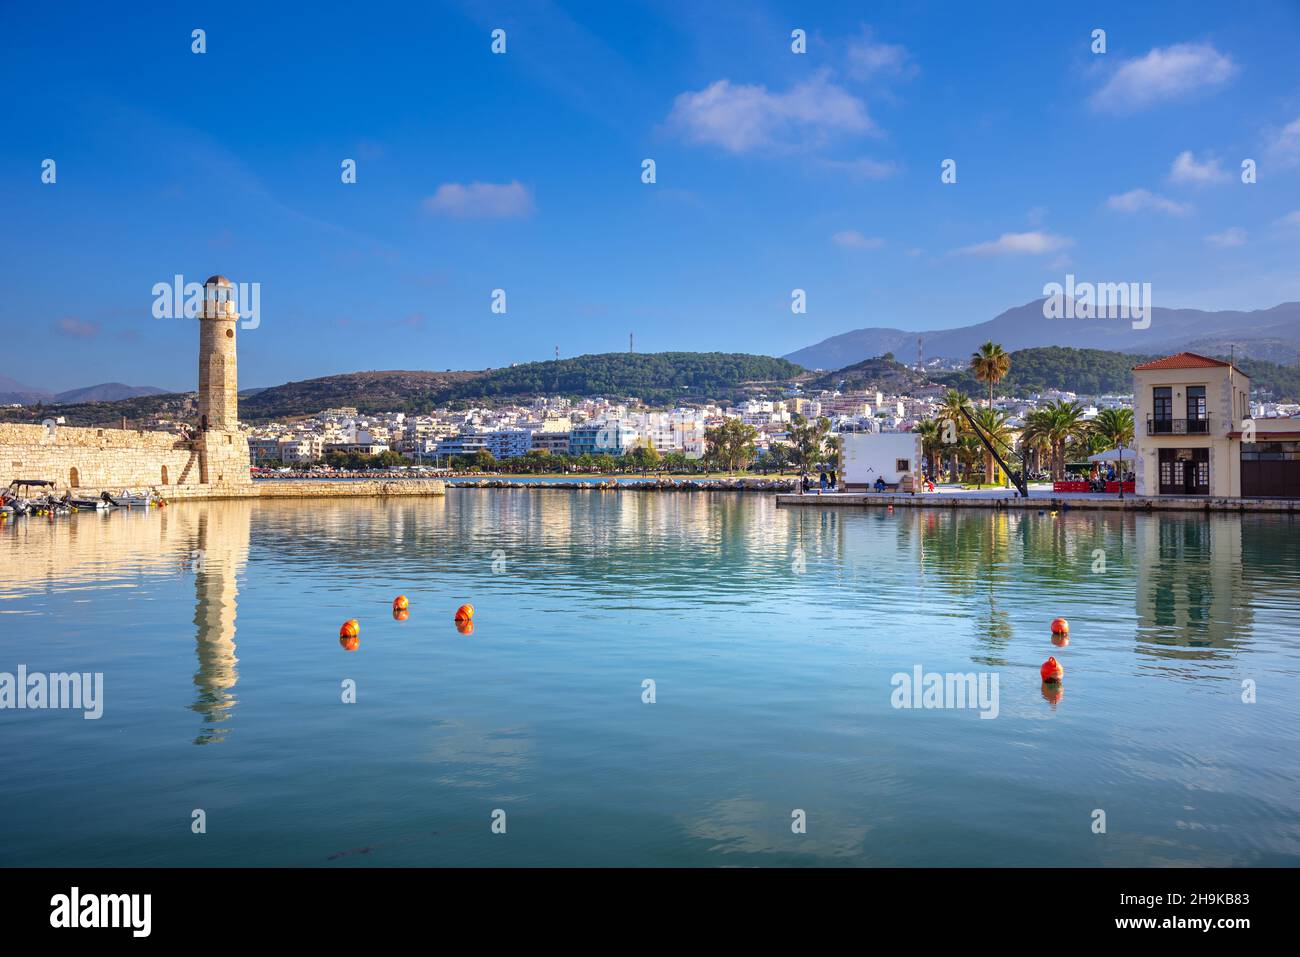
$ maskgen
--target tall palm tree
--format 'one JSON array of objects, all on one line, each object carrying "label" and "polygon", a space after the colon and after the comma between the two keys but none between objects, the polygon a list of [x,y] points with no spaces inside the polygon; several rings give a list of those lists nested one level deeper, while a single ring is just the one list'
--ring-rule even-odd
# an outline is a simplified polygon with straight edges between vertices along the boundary
[{"label": "tall palm tree", "polygon": [[1008,375],[1010,368],[1010,358],[1000,345],[988,341],[972,354],[970,361],[970,369],[978,380],[989,383],[988,407],[992,408],[994,386]]}]

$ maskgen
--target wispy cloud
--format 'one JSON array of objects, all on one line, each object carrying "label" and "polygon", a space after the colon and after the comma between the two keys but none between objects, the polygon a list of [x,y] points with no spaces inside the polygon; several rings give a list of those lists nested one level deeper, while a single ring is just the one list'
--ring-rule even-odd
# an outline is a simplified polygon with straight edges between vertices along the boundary
[{"label": "wispy cloud", "polygon": [[1300,117],[1288,124],[1279,131],[1267,148],[1267,154],[1272,162],[1281,167],[1290,167],[1300,165]]},{"label": "wispy cloud", "polygon": [[1125,60],[1102,87],[1092,95],[1090,102],[1095,109],[1119,113],[1133,112],[1177,99],[1199,90],[1224,85],[1238,70],[1230,57],[1218,51],[1211,44],[1178,44],[1151,49],[1145,56]]},{"label": "wispy cloud", "polygon": [[1276,222],[1277,224],[1285,227],[1300,228],[1300,208],[1279,218]]},{"label": "wispy cloud", "polygon": [[869,237],[856,230],[843,230],[834,234],[832,241],[837,245],[845,248],[860,249],[877,249],[885,246],[885,239],[878,237]]},{"label": "wispy cloud", "polygon": [[101,328],[98,323],[82,320],[75,317],[66,317],[58,321],[55,325],[55,329],[59,334],[72,338],[93,338],[99,335]]},{"label": "wispy cloud", "polygon": [[1021,255],[1041,255],[1070,246],[1073,242],[1070,238],[1040,231],[1017,233],[1004,233],[998,239],[968,246],[956,250],[956,254],[983,256]]},{"label": "wispy cloud", "polygon": [[849,44],[846,56],[848,76],[860,81],[881,77],[892,77],[907,78],[916,74],[917,69],[906,46],[877,42],[869,29],[864,31],[863,35]]},{"label": "wispy cloud", "polygon": [[1141,188],[1107,198],[1106,206],[1110,209],[1126,213],[1133,213],[1151,211],[1180,216],[1188,214],[1193,209],[1190,205],[1172,200]]},{"label": "wispy cloud", "polygon": [[877,131],[864,102],[830,79],[828,72],[822,71],[812,78],[783,92],[775,92],[762,85],[733,84],[727,79],[718,80],[702,90],[677,95],[667,124],[690,141],[718,146],[737,154],[762,146],[779,145],[789,147],[816,145],[833,134],[865,134]]},{"label": "wispy cloud", "polygon": [[1184,151],[1175,158],[1168,177],[1170,182],[1180,184],[1203,185],[1230,180],[1231,176],[1221,168],[1219,159],[1210,157],[1203,162],[1198,162],[1191,151]]},{"label": "wispy cloud", "polygon": [[1244,245],[1247,239],[1246,231],[1239,227],[1230,227],[1220,233],[1207,235],[1204,239],[1208,244],[1217,248],[1232,248]]},{"label": "wispy cloud", "polygon": [[535,210],[531,191],[517,181],[501,184],[485,183],[476,181],[467,185],[456,183],[445,183],[439,186],[434,195],[423,200],[423,209],[430,214],[465,219],[525,218]]}]

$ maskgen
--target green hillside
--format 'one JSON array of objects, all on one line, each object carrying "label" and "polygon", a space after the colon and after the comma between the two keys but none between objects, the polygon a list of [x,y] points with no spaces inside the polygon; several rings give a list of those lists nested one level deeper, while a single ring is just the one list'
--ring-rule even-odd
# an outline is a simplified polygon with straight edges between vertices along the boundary
[{"label": "green hillside", "polygon": [[[995,388],[996,394],[1022,396],[1052,388],[1084,394],[1129,393],[1132,388],[1132,367],[1159,356],[1063,347],[1040,347],[1010,352],[1011,364],[1010,374]],[[1262,360],[1237,357],[1236,366],[1250,376],[1254,398],[1278,401],[1300,401],[1300,369]],[[987,394],[987,384],[979,382],[968,370],[935,375],[936,381],[975,395]],[[1229,356],[1212,356],[1227,361]]]},{"label": "green hillside", "polygon": [[801,384],[806,393],[820,390],[857,391],[879,390],[889,393],[905,394],[914,389],[926,386],[932,381],[930,377],[895,360],[892,354],[869,359],[847,367],[820,375]]},{"label": "green hillside", "polygon": [[[1100,350],[1063,347],[1037,347],[1010,352],[1011,364],[1010,373],[995,389],[999,395],[1025,395],[1054,388],[1086,394],[1127,393],[1132,389],[1132,367],[1153,357]],[[936,375],[935,380],[971,394],[986,394],[987,384],[978,381],[969,370]]]}]

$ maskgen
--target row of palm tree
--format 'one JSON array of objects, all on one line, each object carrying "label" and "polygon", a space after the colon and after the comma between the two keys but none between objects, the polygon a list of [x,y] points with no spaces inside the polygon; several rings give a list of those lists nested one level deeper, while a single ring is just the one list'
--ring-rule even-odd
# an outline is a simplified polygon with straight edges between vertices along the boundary
[{"label": "row of palm tree", "polygon": [[922,447],[931,475],[940,475],[941,464],[954,481],[970,480],[982,458],[985,481],[990,483],[998,481],[993,457],[979,440],[962,410],[968,411],[1003,458],[1018,457],[1023,466],[1032,471],[1047,469],[1055,480],[1064,477],[1066,461],[1077,460],[1107,449],[1132,445],[1134,435],[1132,409],[1106,409],[1091,420],[1085,419],[1083,407],[1077,402],[1061,400],[1045,404],[1027,415],[1017,440],[1006,413],[992,408],[975,408],[969,397],[951,388],[944,395],[935,418],[918,423],[917,430],[922,435]]}]

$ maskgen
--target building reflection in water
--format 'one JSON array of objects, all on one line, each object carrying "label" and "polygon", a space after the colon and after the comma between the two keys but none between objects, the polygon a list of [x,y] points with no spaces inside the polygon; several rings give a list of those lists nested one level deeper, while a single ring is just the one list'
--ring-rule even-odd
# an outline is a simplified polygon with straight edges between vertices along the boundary
[{"label": "building reflection in water", "polygon": [[[1243,575],[1243,520],[1234,516],[1207,516],[1199,514],[1164,513],[1157,519],[1138,524],[1138,569],[1136,595],[1139,651],[1157,656],[1188,659],[1221,657],[1239,650],[1246,642],[1254,621],[1252,591]],[[1268,526],[1262,525],[1252,533],[1264,533]]]},{"label": "building reflection in water", "polygon": [[238,676],[235,640],[238,586],[237,579],[247,560],[251,510],[247,503],[223,502],[186,506],[197,513],[197,521],[191,533],[192,548],[187,559],[194,572],[196,597],[195,612],[197,667],[193,680],[198,690],[192,709],[202,716],[202,725],[195,744],[219,743],[231,730],[230,722],[236,700],[234,691]]}]

